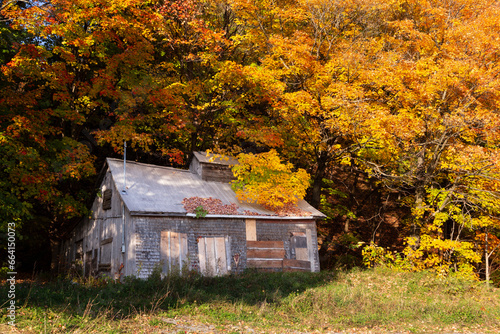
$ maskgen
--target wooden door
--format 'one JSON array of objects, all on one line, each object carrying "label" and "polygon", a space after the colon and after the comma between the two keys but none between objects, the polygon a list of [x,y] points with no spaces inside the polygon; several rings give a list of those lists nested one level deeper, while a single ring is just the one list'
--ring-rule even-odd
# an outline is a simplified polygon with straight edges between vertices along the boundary
[{"label": "wooden door", "polygon": [[200,271],[204,276],[218,276],[227,274],[230,267],[228,263],[229,255],[225,252],[230,248],[225,246],[228,244],[228,238],[222,237],[202,237],[198,239]]},{"label": "wooden door", "polygon": [[170,231],[161,231],[160,254],[160,259],[163,266],[163,273],[167,274],[175,272],[177,273],[181,273],[183,269],[189,266],[188,259],[188,253],[187,234]]}]

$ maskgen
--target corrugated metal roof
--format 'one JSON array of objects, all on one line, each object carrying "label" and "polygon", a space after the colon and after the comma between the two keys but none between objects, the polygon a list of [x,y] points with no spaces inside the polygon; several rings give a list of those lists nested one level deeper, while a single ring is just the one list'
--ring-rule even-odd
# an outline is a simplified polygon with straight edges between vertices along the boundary
[{"label": "corrugated metal roof", "polygon": [[[122,193],[124,178],[123,160],[107,158],[107,162],[114,181],[126,206],[133,215],[187,215],[182,202],[186,198],[195,197],[220,199],[223,204],[238,204],[238,213],[243,214],[245,209],[270,218],[277,215],[273,212],[265,209],[260,205],[238,201],[234,192],[228,183],[203,181],[198,175],[186,170],[128,161],[126,165],[126,194]],[[322,218],[326,216],[314,208],[302,199],[297,207],[312,214],[309,218]],[[295,218],[287,215],[286,219]],[[300,217],[304,219],[309,217]]]}]

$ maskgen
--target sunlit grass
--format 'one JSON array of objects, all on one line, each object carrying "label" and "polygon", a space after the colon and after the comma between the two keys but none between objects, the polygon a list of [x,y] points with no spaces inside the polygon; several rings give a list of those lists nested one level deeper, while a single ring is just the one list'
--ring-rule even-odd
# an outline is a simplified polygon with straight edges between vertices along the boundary
[{"label": "sunlit grass", "polygon": [[[427,273],[405,273],[390,271],[386,269],[341,272],[264,274],[249,272],[242,275],[217,278],[206,278],[195,275],[186,278],[170,277],[163,280],[155,279],[146,280],[130,279],[121,284],[99,281],[75,283],[69,280],[61,280],[44,284],[35,282],[18,284],[16,293],[18,309],[16,321],[19,330],[28,333],[136,333],[212,331],[243,332],[248,328],[264,333],[272,332],[283,333],[294,331],[311,332],[354,332],[386,332],[433,333],[444,331],[453,332],[500,333],[500,289],[487,288],[483,283],[450,279],[438,279]],[[2,323],[6,323],[5,307],[2,307]],[[0,332],[6,331],[7,327],[0,327]],[[5,285],[0,293],[5,294]]]}]

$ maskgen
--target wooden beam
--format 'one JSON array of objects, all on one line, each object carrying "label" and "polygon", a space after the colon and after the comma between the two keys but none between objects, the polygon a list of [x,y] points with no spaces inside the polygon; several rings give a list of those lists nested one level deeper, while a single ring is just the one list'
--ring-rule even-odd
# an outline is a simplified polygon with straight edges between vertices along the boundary
[{"label": "wooden beam", "polygon": [[247,260],[247,267],[252,268],[256,268],[260,269],[264,268],[281,269],[283,268],[283,260]]},{"label": "wooden beam", "polygon": [[285,256],[285,250],[283,249],[248,249],[247,252],[247,259],[273,259],[271,258],[283,259]]},{"label": "wooden beam", "polygon": [[263,249],[261,248],[276,249],[284,249],[284,242],[282,241],[247,241],[247,249],[256,248]]},{"label": "wooden beam", "polygon": [[283,262],[283,271],[310,271],[311,269],[311,265],[310,261],[305,261],[290,259],[284,259]]}]

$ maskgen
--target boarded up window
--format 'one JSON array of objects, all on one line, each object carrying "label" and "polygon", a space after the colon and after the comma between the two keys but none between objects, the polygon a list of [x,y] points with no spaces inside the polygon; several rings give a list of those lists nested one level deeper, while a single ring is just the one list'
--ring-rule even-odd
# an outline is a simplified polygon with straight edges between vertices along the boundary
[{"label": "boarded up window", "polygon": [[220,237],[202,237],[198,239],[200,271],[204,276],[218,276],[227,274],[230,269],[230,263],[227,263],[231,256],[226,252],[230,250],[228,238]]},{"label": "boarded up window", "polygon": [[187,242],[187,234],[183,233],[179,233],[170,231],[161,231],[160,255],[160,259],[163,265],[163,273],[167,274],[171,272],[181,272],[184,267],[188,265],[187,260],[188,251]]},{"label": "boarded up window", "polygon": [[102,241],[101,240],[100,255],[99,272],[103,271],[107,272],[111,270],[112,248],[112,242],[113,238],[109,238]]},{"label": "boarded up window", "polygon": [[254,268],[265,271],[281,271],[283,266],[283,260],[285,256],[284,241],[247,241],[247,266],[250,268]]},{"label": "boarded up window", "polygon": [[74,268],[77,272],[82,273],[83,273],[83,240],[78,240],[80,241],[75,242],[75,249],[74,264]]},{"label": "boarded up window", "polygon": [[111,209],[112,189],[106,189],[103,194],[103,200],[102,207],[104,210],[108,210]]},{"label": "boarded up window", "polygon": [[[289,259],[285,258],[284,241],[247,241],[247,266],[250,268],[254,268],[260,271],[310,271],[310,261],[299,260],[295,259]],[[297,240],[293,239],[294,243]],[[301,249],[300,247],[296,249]]]},{"label": "boarded up window", "polygon": [[75,243],[75,261],[79,262],[82,261],[83,261],[83,240],[80,240]]},{"label": "boarded up window", "polygon": [[298,260],[305,261],[309,261],[309,255],[308,251],[306,234],[304,233],[298,233],[296,232],[292,234],[291,241],[291,249],[295,251],[295,259]]},{"label": "boarded up window", "polygon": [[86,277],[87,277],[93,274],[92,271],[92,264],[93,260],[92,255],[93,254],[92,250],[85,252],[85,265],[84,272]]}]

